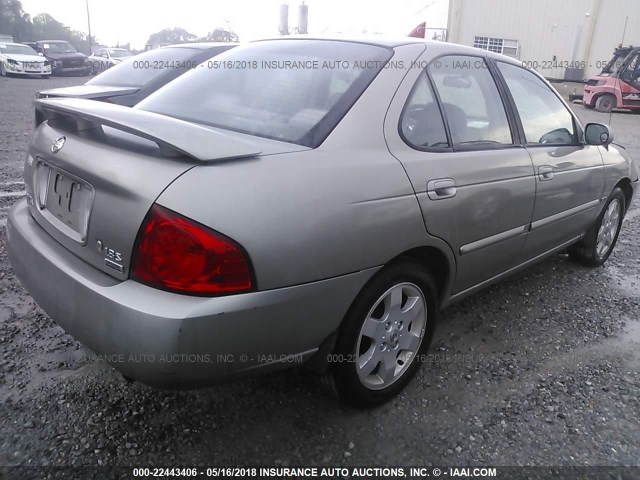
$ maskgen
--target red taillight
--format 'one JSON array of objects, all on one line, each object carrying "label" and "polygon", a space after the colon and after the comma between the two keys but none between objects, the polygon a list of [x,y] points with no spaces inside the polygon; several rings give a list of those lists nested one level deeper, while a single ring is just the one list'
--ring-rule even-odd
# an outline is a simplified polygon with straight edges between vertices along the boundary
[{"label": "red taillight", "polygon": [[139,233],[133,260],[131,277],[135,280],[154,287],[177,292],[204,295],[216,295],[249,291],[253,289],[251,270],[247,255],[241,247],[230,239],[208,228],[160,206],[154,205],[147,216]]}]

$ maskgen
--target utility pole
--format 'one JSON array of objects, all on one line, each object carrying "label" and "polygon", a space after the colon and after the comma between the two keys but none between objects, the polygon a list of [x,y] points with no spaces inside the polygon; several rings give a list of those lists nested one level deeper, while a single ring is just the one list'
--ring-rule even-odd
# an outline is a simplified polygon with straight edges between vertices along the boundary
[{"label": "utility pole", "polygon": [[88,0],[85,0],[86,6],[87,16],[88,28],[89,48],[89,55],[93,54],[92,53],[92,40],[91,31],[90,20],[89,7]]}]

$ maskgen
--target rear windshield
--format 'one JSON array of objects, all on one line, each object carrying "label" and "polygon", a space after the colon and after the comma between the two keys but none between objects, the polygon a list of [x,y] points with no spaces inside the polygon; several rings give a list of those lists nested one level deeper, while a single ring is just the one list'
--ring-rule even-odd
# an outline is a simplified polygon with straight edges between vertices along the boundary
[{"label": "rear windshield", "polygon": [[262,137],[313,147],[318,146],[334,128],[393,54],[391,49],[352,42],[305,40],[281,40],[259,42],[230,50],[208,61],[159,90],[135,107],[189,121]]},{"label": "rear windshield", "polygon": [[203,50],[187,48],[161,48],[151,50],[132,57],[121,63],[109,69],[87,82],[87,84],[109,86],[141,87],[163,74],[168,73],[177,69],[183,70],[190,67],[188,60]]}]

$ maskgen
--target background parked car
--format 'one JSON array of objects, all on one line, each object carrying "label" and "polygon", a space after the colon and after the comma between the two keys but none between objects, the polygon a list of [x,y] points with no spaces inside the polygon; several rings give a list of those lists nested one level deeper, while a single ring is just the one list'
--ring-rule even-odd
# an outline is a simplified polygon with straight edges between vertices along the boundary
[{"label": "background parked car", "polygon": [[195,43],[171,45],[142,53],[119,64],[92,79],[80,86],[59,88],[42,91],[37,94],[37,98],[68,97],[76,97],[110,102],[126,106],[133,106],[161,87],[187,71],[191,68],[237,45],[236,44],[222,43]]},{"label": "background parked car", "polygon": [[90,69],[90,74],[96,74],[104,71],[112,67],[133,56],[134,56],[133,52],[122,48],[103,48],[97,50],[88,58]]},{"label": "background parked car", "polygon": [[66,41],[56,40],[44,40],[35,42],[22,42],[31,47],[37,52],[46,58],[52,64],[52,73],[56,75],[65,74],[78,73],[84,75],[89,75],[89,68],[87,60],[87,56],[77,51],[73,45]]},{"label": "background parked car", "polygon": [[51,74],[51,67],[50,62],[41,56],[29,46],[15,43],[0,43],[0,76],[6,76],[7,74],[24,75],[38,75],[48,78]]}]

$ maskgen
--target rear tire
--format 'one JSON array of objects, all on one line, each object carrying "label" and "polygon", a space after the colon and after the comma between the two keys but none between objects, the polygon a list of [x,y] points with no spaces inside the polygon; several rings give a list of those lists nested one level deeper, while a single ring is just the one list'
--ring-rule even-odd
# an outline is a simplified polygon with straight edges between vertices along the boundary
[{"label": "rear tire", "polygon": [[610,94],[604,94],[597,99],[595,106],[596,110],[605,113],[610,113],[616,105],[616,99],[614,95]]},{"label": "rear tire", "polygon": [[432,340],[437,320],[438,307],[437,290],[430,272],[409,260],[402,260],[382,269],[361,291],[344,320],[339,332],[329,372],[331,383],[339,397],[347,403],[360,408],[376,406],[388,401],[400,392],[411,380],[416,373]]},{"label": "rear tire", "polygon": [[614,249],[620,231],[625,210],[625,196],[621,189],[616,187],[612,192],[608,199],[606,204],[593,226],[588,230],[583,240],[569,249],[569,254],[571,259],[589,267],[598,267],[604,264]]}]

